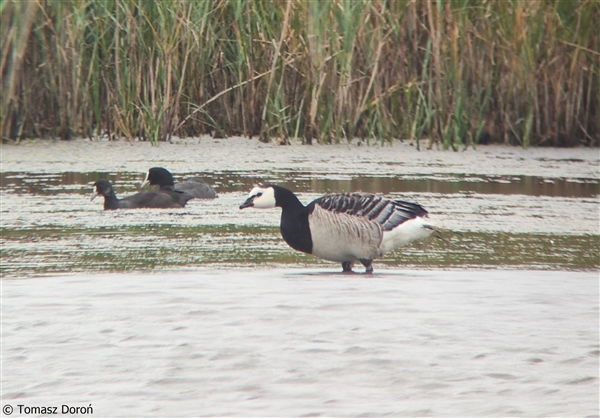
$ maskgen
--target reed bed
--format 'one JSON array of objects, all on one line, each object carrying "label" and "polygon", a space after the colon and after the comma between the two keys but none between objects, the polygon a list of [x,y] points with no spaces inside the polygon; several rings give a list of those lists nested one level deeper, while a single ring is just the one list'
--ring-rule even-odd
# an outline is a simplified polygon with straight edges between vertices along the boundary
[{"label": "reed bed", "polygon": [[0,5],[0,69],[2,73],[0,136],[17,140],[25,136],[69,138],[73,136],[139,138],[157,143],[175,135],[183,137],[211,133],[215,136],[245,135],[283,142],[299,137],[303,142],[335,143],[357,139],[384,144],[398,139],[414,141],[417,146],[440,146],[454,150],[483,143],[566,146],[600,145],[600,4],[594,0],[487,0],[406,1],[394,0],[211,0],[191,1],[39,0],[35,1],[1,0]]}]

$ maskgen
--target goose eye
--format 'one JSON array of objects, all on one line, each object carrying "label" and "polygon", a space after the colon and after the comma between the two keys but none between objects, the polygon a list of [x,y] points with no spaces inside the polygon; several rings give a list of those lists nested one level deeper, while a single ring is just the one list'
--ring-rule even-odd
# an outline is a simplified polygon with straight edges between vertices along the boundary
[{"label": "goose eye", "polygon": [[257,193],[255,197],[257,197],[257,198],[262,196],[263,194],[264,193],[261,192]]}]

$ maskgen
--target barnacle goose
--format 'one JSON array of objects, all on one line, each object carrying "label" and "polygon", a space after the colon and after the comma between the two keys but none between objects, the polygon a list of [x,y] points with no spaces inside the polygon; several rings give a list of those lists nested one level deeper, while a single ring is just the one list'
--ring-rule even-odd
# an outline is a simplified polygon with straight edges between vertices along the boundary
[{"label": "barnacle goose", "polygon": [[326,260],[342,263],[343,272],[352,272],[353,262],[358,261],[364,265],[367,273],[373,273],[372,260],[409,243],[427,238],[437,231],[428,218],[428,212],[421,206],[415,203],[389,199],[375,194],[359,193],[330,194],[319,198],[304,206],[293,192],[283,187],[271,184],[256,186],[239,209],[251,207],[264,209],[278,207],[282,208],[280,227],[282,236],[286,243],[296,250],[311,254]]}]

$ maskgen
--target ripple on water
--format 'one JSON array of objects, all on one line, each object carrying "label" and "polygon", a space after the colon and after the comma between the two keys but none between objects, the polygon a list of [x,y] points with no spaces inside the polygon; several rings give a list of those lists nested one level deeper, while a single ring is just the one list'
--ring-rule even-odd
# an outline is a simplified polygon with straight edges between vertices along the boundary
[{"label": "ripple on water", "polygon": [[598,328],[589,316],[598,306],[597,273],[516,271],[393,271],[365,280],[362,276],[316,275],[310,269],[226,270],[220,269],[148,274],[84,275],[25,280],[9,280],[3,282],[3,383],[5,400],[25,399],[30,405],[85,399],[98,415],[193,415],[200,407],[205,415],[392,415],[414,415],[427,408],[429,415],[473,416],[517,414],[531,416],[593,416],[598,402]]},{"label": "ripple on water", "polygon": [[[584,149],[531,149],[488,147],[457,153],[436,151],[418,152],[401,142],[392,147],[318,146],[278,146],[240,139],[219,141],[206,138],[152,147],[142,144],[70,142],[30,142],[19,146],[3,145],[0,195],[2,223],[2,276],[20,278],[43,275],[43,279],[3,280],[3,400],[31,405],[92,404],[97,415],[328,416],[593,416],[598,414],[598,279],[600,244],[598,225],[599,156]],[[461,234],[449,234],[450,244],[433,239],[375,261],[375,276],[337,274],[341,267],[292,251],[279,237],[279,212],[237,210],[254,182],[275,182],[294,189],[305,204],[326,192],[364,190],[422,203],[441,226]],[[101,201],[90,202],[91,185],[99,178],[110,178],[120,196],[136,193],[146,169],[160,163],[180,177],[199,175],[217,187],[219,199],[191,202],[184,210],[103,212]],[[110,153],[111,159],[96,159],[99,152]]]},{"label": "ripple on water", "polygon": [[[256,266],[292,264],[336,267],[293,252],[282,242],[277,230],[278,212],[239,211],[238,206],[256,180],[275,182],[294,189],[305,203],[327,192],[359,190],[382,193],[423,204],[439,225],[464,235],[451,237],[451,246],[432,241],[411,247],[377,261],[376,266],[477,267],[529,267],[539,269],[597,269],[600,265],[597,217],[599,182],[596,155],[585,150],[520,149],[493,147],[459,153],[431,151],[418,152],[400,142],[392,147],[316,146],[277,147],[243,139],[217,141],[203,138],[152,147],[139,144],[72,142],[49,144],[43,141],[3,146],[2,201],[3,275],[19,277],[60,272],[117,271],[194,268],[208,264],[227,266]],[[208,201],[192,201],[184,210],[151,210],[103,212],[101,201],[89,202],[92,183],[99,178],[111,178],[120,196],[137,192],[150,161],[158,161],[180,177],[200,175],[216,186],[221,197]],[[92,157],[105,150],[115,156],[109,162]]]}]

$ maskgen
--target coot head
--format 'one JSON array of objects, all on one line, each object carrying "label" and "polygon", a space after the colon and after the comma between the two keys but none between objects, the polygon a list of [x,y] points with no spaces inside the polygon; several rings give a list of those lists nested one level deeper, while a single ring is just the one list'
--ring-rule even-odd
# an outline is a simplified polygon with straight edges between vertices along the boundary
[{"label": "coot head", "polygon": [[98,196],[109,197],[114,196],[114,192],[113,188],[111,184],[108,180],[103,179],[95,182],[93,186],[93,192],[90,200],[94,200]]},{"label": "coot head", "polygon": [[146,176],[144,180],[141,184],[141,189],[148,185],[158,185],[161,187],[174,187],[174,179],[171,173],[167,169],[160,167],[151,167],[148,171]]}]

